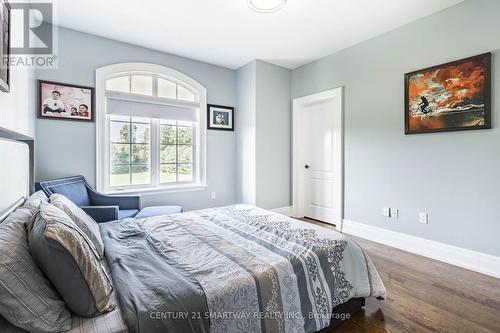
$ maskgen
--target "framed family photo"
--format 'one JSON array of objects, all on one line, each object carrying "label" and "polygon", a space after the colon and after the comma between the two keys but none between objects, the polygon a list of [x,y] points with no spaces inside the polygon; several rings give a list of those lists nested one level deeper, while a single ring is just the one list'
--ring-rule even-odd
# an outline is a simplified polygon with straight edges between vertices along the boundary
[{"label": "framed family photo", "polygon": [[411,134],[482,129],[491,129],[491,53],[484,54],[440,65],[405,74],[405,134]]},{"label": "framed family photo", "polygon": [[219,130],[234,131],[234,108],[232,107],[216,105],[210,105],[209,103],[207,110],[208,114],[207,119],[208,125],[207,129]]},{"label": "framed family photo", "polygon": [[66,120],[93,121],[95,112],[94,105],[95,92],[94,88],[90,87],[39,80],[39,110],[38,112],[39,118]]},{"label": "framed family photo", "polygon": [[10,54],[10,6],[7,0],[0,0],[0,91],[6,92],[10,92],[10,70],[8,61]]}]

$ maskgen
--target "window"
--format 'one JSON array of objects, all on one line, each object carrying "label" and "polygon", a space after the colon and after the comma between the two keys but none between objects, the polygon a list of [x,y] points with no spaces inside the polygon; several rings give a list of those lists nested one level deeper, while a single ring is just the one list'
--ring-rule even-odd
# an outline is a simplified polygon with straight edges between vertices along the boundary
[{"label": "window", "polygon": [[151,183],[150,170],[150,165],[151,161],[150,156],[150,137],[151,119],[126,116],[116,116],[110,116],[110,154],[111,158],[110,171],[110,186],[119,186],[149,184]]},{"label": "window", "polygon": [[160,182],[163,183],[189,182],[193,182],[193,124],[189,122],[185,122],[161,120],[160,125]]},{"label": "window", "polygon": [[97,109],[97,188],[104,192],[127,191],[131,192],[204,188],[205,184],[205,130],[204,123],[206,115],[206,90],[197,82],[182,73],[161,66],[145,64],[123,64],[108,66],[97,70],[96,79]]}]

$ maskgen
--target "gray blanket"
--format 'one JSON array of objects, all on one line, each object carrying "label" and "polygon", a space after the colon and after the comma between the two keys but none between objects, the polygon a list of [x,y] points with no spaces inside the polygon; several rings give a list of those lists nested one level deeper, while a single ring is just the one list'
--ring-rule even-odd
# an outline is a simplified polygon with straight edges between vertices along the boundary
[{"label": "gray blanket", "polygon": [[101,225],[101,231],[106,250],[106,255],[112,274],[114,284],[124,319],[130,332],[209,332],[209,320],[204,317],[191,316],[191,312],[208,313],[205,295],[197,280],[174,260],[161,251],[161,245],[157,245],[151,237],[133,220],[127,220],[122,223],[109,223]]},{"label": "gray blanket", "polygon": [[103,240],[123,315],[132,332],[313,332],[329,326],[333,308],[353,297],[385,297],[385,289],[372,262],[359,246],[338,232],[250,206],[239,205],[137,220],[131,219],[102,225]]}]

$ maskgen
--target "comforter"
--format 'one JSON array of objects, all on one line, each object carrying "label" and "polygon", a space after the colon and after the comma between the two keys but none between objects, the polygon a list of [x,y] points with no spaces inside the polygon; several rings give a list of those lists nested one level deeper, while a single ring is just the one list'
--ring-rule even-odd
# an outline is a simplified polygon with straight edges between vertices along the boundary
[{"label": "comforter", "polygon": [[333,308],[355,297],[385,297],[385,288],[371,260],[356,243],[336,231],[250,206],[238,205],[136,220],[131,219],[101,224],[101,230],[119,304],[130,332],[313,332],[329,326]]}]

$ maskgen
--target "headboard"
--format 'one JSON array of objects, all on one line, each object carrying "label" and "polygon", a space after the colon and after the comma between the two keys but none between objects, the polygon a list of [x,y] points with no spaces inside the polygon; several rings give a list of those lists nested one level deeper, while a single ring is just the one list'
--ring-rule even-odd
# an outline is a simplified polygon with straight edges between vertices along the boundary
[{"label": "headboard", "polygon": [[33,138],[0,127],[0,222],[12,211],[23,203],[26,198],[34,191],[34,142]]}]

